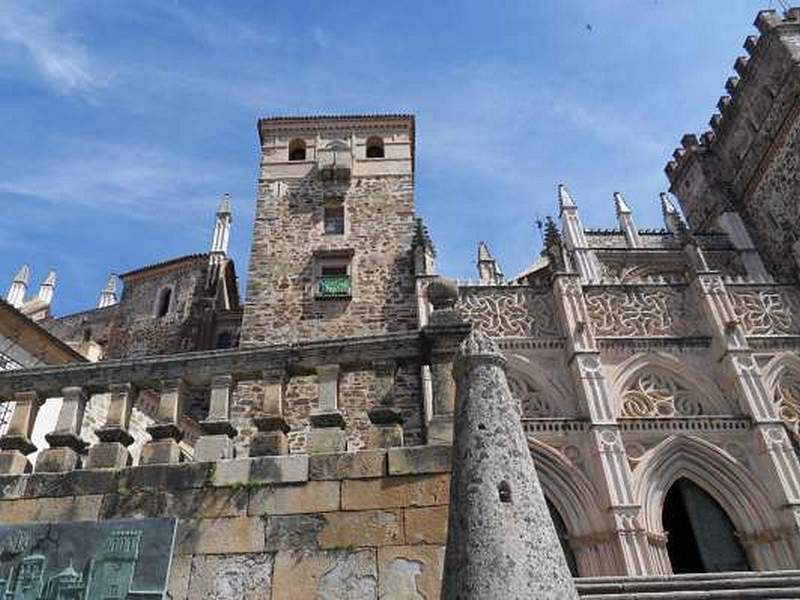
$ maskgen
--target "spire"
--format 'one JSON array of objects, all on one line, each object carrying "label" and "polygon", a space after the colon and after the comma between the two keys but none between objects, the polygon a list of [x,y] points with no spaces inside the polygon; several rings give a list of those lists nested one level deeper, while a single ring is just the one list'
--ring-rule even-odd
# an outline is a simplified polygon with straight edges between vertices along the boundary
[{"label": "spire", "polygon": [[105,308],[113,305],[117,303],[117,297],[116,293],[117,285],[117,275],[112,272],[106,285],[101,292],[97,308]]},{"label": "spire", "polygon": [[565,208],[578,208],[574,201],[572,197],[567,189],[564,184],[558,184],[559,207],[562,214]]},{"label": "spire", "polygon": [[493,257],[487,245],[482,240],[478,244],[477,260],[478,274],[480,282],[484,284],[495,285],[501,283],[504,278],[502,271]]},{"label": "spire", "polygon": [[27,291],[30,274],[30,270],[27,264],[23,264],[13,281],[6,298],[7,302],[16,308],[20,307],[24,304]]},{"label": "spire", "polygon": [[637,229],[634,222],[631,210],[625,201],[621,193],[615,192],[613,195],[616,214],[619,226],[626,238],[627,247],[635,248],[640,246],[640,241]]},{"label": "spire", "polygon": [[686,226],[677,210],[670,200],[668,194],[662,192],[660,195],[662,213],[665,225],[668,231],[674,235],[679,235],[686,232]]},{"label": "spire", "polygon": [[414,257],[415,273],[418,275],[429,275],[435,273],[435,261],[436,251],[429,233],[422,218],[417,218],[414,236],[412,243]]},{"label": "spire", "polygon": [[55,270],[50,270],[47,276],[41,285],[38,294],[38,299],[50,306],[52,302],[57,279]]},{"label": "spire", "polygon": [[225,193],[222,197],[216,213],[215,225],[211,245],[211,253],[210,262],[213,264],[221,263],[227,255],[232,217],[231,219],[230,199],[229,194]]}]

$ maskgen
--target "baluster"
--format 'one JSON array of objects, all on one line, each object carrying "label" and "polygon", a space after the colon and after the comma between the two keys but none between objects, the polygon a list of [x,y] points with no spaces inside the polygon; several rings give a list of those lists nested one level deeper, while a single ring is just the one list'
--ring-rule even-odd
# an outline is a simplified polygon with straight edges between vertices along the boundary
[{"label": "baluster", "polygon": [[395,361],[389,360],[373,362],[376,397],[376,405],[369,409],[367,413],[372,425],[369,436],[369,448],[385,448],[403,446],[402,412],[395,406],[394,397],[396,376],[398,367]]},{"label": "baluster", "polygon": [[109,389],[110,400],[105,424],[99,428],[95,432],[100,442],[90,447],[86,463],[86,468],[123,468],[131,464],[131,458],[128,448],[134,440],[128,431],[133,404],[138,396],[138,388],[130,383],[110,384]]},{"label": "baluster", "polygon": [[184,413],[184,409],[187,392],[185,381],[181,377],[162,381],[156,424],[147,427],[147,431],[153,439],[143,446],[140,458],[140,464],[164,464],[177,463],[181,461],[181,451],[179,443],[184,435],[180,427],[180,420]]},{"label": "baluster", "polygon": [[318,407],[311,411],[310,416],[311,430],[308,437],[308,453],[342,452],[346,450],[346,438],[344,417],[338,407],[339,379],[339,365],[325,365],[317,367],[318,393]]},{"label": "baluster", "polygon": [[50,448],[41,451],[37,458],[35,471],[40,472],[59,472],[70,471],[81,467],[81,456],[85,451],[88,445],[80,436],[86,406],[89,397],[87,392],[82,386],[65,387],[62,391],[63,402],[59,414],[55,430],[45,436]]},{"label": "baluster", "polygon": [[257,430],[250,442],[249,456],[263,456],[287,454],[289,450],[287,435],[290,429],[283,415],[283,403],[286,384],[286,372],[282,369],[263,371],[262,376],[263,393],[261,407],[261,413],[253,418],[253,423]]},{"label": "baluster", "polygon": [[36,452],[37,447],[30,441],[37,414],[44,400],[35,390],[15,393],[15,405],[6,435],[0,438],[0,474],[11,475],[29,473],[33,468],[26,455]]},{"label": "baluster", "polygon": [[233,377],[229,375],[213,377],[211,384],[208,418],[200,423],[204,433],[198,440],[195,446],[195,461],[201,462],[232,458],[234,454],[234,448],[233,439],[238,433],[230,421],[231,398],[235,383]]}]

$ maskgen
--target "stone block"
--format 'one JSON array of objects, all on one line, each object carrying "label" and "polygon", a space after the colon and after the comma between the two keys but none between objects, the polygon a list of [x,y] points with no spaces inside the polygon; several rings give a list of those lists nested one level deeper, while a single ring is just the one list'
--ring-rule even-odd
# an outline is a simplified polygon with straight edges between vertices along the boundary
[{"label": "stone block", "polygon": [[74,449],[67,447],[58,447],[54,448],[48,448],[40,451],[36,459],[35,471],[42,473],[52,473],[67,472],[75,470],[79,468],[81,463],[80,455]]},{"label": "stone block", "polygon": [[346,450],[347,438],[345,431],[335,427],[329,427],[327,428],[312,428],[308,433],[307,447],[310,454],[321,453],[343,452]]},{"label": "stone block", "polygon": [[208,487],[171,492],[166,494],[166,514],[180,518],[218,518],[246,516],[248,508],[249,490],[243,487],[223,488]]},{"label": "stone block", "polygon": [[169,578],[167,588],[167,597],[171,600],[188,600],[188,595],[190,575],[192,564],[192,556],[177,556],[172,558],[169,571]]},{"label": "stone block", "polygon": [[406,543],[410,545],[419,544],[446,545],[449,511],[449,506],[436,506],[432,507],[409,509],[405,510],[404,519],[405,527]]},{"label": "stone block", "polygon": [[158,492],[149,491],[143,492],[120,494],[116,493],[104,495],[100,514],[102,519],[135,518],[158,518],[168,514],[167,509],[166,492]]},{"label": "stone block", "polygon": [[101,442],[91,446],[89,449],[85,469],[99,469],[103,468],[112,469],[121,469],[131,465],[131,457],[129,452],[124,444],[120,442]]},{"label": "stone block", "polygon": [[377,600],[377,581],[378,577],[376,555],[375,549],[298,552],[291,551],[279,552],[276,556],[273,583],[273,597],[283,600],[306,600],[314,598],[329,600]]},{"label": "stone block", "polygon": [[339,453],[322,453],[309,456],[309,478],[313,480],[337,480],[381,477],[386,475],[387,454],[385,450],[368,450],[366,451]]},{"label": "stone block", "polygon": [[265,456],[286,455],[289,451],[287,435],[282,431],[260,431],[255,433],[251,438],[248,452],[251,457]]},{"label": "stone block", "polygon": [[237,518],[207,519],[194,519],[180,520],[177,527],[175,555],[203,554],[230,554],[260,552],[264,551],[264,521],[260,518],[235,517]]},{"label": "stone block", "polygon": [[249,481],[250,467],[251,459],[245,458],[238,458],[236,459],[222,460],[214,463],[211,479],[211,485],[219,487],[246,485]]},{"label": "stone block", "polygon": [[28,478],[26,496],[30,497],[53,496],[75,496],[112,493],[117,490],[118,472],[107,469],[96,469],[92,470],[80,469],[64,473],[35,473]]},{"label": "stone block", "polygon": [[171,491],[205,487],[208,483],[215,465],[211,463],[198,463],[193,462],[178,464],[155,464],[132,467],[120,473],[120,488],[132,491],[147,490],[160,490]]},{"label": "stone block", "polygon": [[99,515],[103,496],[98,495],[90,496],[8,500],[0,501],[0,523],[14,525],[38,522],[77,521],[96,521]]},{"label": "stone block", "polygon": [[0,476],[0,500],[7,500],[25,497],[27,491],[28,483],[31,478],[27,476],[14,475],[12,476]]},{"label": "stone block", "polygon": [[441,445],[427,445],[414,447],[393,448],[388,451],[388,471],[390,475],[407,475],[437,473],[449,473],[451,469],[452,447]]},{"label": "stone block", "polygon": [[268,486],[253,490],[250,496],[247,514],[252,516],[261,515],[283,515],[307,513],[318,513],[336,511],[340,510],[340,483],[336,481],[310,481],[303,484]]},{"label": "stone block", "polygon": [[444,548],[437,546],[393,546],[378,548],[379,596],[380,600],[418,600],[422,598],[429,600],[438,600],[440,596],[441,581],[444,561]]},{"label": "stone block", "polygon": [[269,517],[266,531],[266,547],[267,551],[305,548],[310,549],[331,549],[405,544],[402,511],[354,511]]},{"label": "stone block", "polygon": [[308,455],[287,455],[283,456],[271,456],[254,458],[250,459],[249,484],[268,483],[287,483],[304,482],[308,480]]},{"label": "stone block", "polygon": [[373,424],[370,428],[368,436],[368,446],[371,448],[385,448],[402,447],[404,442],[402,424],[376,425]]},{"label": "stone block", "polygon": [[359,510],[381,508],[396,508],[447,505],[449,501],[450,476],[446,474],[413,476],[389,477],[379,479],[347,480],[342,481],[342,510]]},{"label": "stone block", "polygon": [[18,450],[2,450],[0,453],[0,474],[5,475],[19,475],[32,472],[32,468],[31,464],[26,455]]},{"label": "stone block", "polygon": [[234,454],[234,441],[228,436],[221,433],[216,435],[204,435],[199,437],[195,445],[194,461],[198,462],[215,462],[219,460],[233,458]]},{"label": "stone block", "polygon": [[433,416],[428,426],[427,435],[427,441],[429,445],[442,445],[451,446],[453,442],[453,419],[452,415]]},{"label": "stone block", "polygon": [[176,439],[166,438],[148,442],[142,446],[139,460],[139,464],[143,466],[147,465],[176,464],[181,463],[181,449]]},{"label": "stone block", "polygon": [[194,598],[212,600],[259,600],[272,598],[272,582],[274,554],[241,554],[232,556],[212,556],[206,555],[196,556],[192,559],[191,576],[188,589],[188,598]]}]

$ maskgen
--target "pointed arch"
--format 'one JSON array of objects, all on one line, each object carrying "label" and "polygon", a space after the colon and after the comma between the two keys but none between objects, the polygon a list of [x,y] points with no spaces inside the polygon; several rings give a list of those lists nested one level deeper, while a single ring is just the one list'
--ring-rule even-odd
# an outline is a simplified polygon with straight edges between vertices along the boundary
[{"label": "pointed arch", "polygon": [[[579,415],[577,404],[574,398],[574,394],[570,394],[562,385],[554,381],[543,367],[538,363],[518,354],[511,354],[506,356],[508,360],[507,375],[512,392],[522,402],[524,410],[526,398],[519,396],[523,394],[531,394],[528,399],[531,410],[528,417],[553,418],[574,417]],[[523,409],[523,417],[527,416]]]},{"label": "pointed arch", "polygon": [[671,354],[660,352],[648,352],[634,355],[617,366],[611,379],[615,389],[616,415],[622,415],[625,391],[640,387],[640,378],[651,376],[673,383],[692,396],[684,400],[687,404],[694,407],[699,404],[704,414],[724,415],[739,414],[738,408],[723,395],[714,381],[704,373]]},{"label": "pointed arch", "polygon": [[795,353],[786,352],[778,355],[768,362],[763,370],[764,376],[764,382],[775,408],[778,417],[782,420],[793,435],[795,442],[800,441],[800,357]]},{"label": "pointed arch", "polygon": [[[695,436],[677,435],[668,438],[647,453],[633,472],[634,499],[642,506],[642,523],[649,535],[660,540],[664,535],[662,516],[667,492],[678,479],[685,478],[699,486],[720,505],[732,522],[740,538],[745,544],[751,564],[757,569],[786,568],[792,565],[791,551],[785,540],[776,538],[772,533],[783,530],[779,512],[770,500],[769,494],[746,468],[728,453],[710,442]],[[668,560],[656,561],[668,565]]]}]

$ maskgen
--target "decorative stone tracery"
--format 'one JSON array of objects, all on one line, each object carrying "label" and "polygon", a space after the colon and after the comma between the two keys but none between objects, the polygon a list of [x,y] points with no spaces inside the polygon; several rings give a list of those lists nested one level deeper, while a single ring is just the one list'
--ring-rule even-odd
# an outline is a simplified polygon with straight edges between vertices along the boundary
[{"label": "decorative stone tracery", "polygon": [[774,393],[774,400],[779,414],[781,418],[796,438],[800,439],[800,375],[796,372],[786,370],[776,383]]},{"label": "decorative stone tracery", "polygon": [[773,288],[765,289],[757,289],[747,288],[730,290],[730,297],[734,312],[748,335],[781,335],[794,334],[800,332],[797,320],[797,316],[800,311],[800,301],[795,294],[788,291]]},{"label": "decorative stone tracery", "polygon": [[654,371],[646,371],[637,377],[627,389],[622,393],[622,416],[640,418],[688,416],[699,416],[705,414],[702,403],[693,391],[688,389],[674,379]]},{"label": "decorative stone tracery", "polygon": [[555,412],[552,406],[544,396],[541,391],[537,389],[525,380],[509,375],[508,380],[509,387],[513,397],[520,402],[521,411],[523,418],[550,418],[555,416]]},{"label": "decorative stone tracery", "polygon": [[460,298],[457,307],[466,320],[482,332],[493,338],[512,337],[551,337],[560,335],[552,304],[548,294],[519,289],[467,289],[461,291]]},{"label": "decorative stone tracery", "polygon": [[686,333],[686,321],[683,309],[683,295],[673,290],[665,288],[618,289],[586,290],[586,306],[595,334],[599,336],[672,336]]}]

